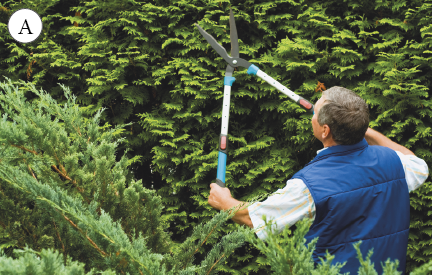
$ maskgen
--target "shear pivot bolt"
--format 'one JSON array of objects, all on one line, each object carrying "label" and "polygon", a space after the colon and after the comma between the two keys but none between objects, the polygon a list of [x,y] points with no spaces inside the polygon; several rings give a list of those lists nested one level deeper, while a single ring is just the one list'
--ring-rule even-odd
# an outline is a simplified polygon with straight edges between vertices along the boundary
[{"label": "shear pivot bolt", "polygon": [[233,60],[232,64],[233,62],[233,64],[237,64],[237,60]]}]

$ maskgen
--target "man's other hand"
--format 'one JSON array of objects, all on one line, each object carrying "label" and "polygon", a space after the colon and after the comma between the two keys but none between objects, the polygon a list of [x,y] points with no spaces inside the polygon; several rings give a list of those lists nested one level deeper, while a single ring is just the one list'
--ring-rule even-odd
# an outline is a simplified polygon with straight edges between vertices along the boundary
[{"label": "man's other hand", "polygon": [[233,198],[232,197],[229,189],[225,187],[221,187],[215,183],[211,183],[210,185],[211,191],[210,189],[210,194],[208,199],[208,203],[214,208],[218,210],[226,210],[230,208],[226,208],[226,202]]}]

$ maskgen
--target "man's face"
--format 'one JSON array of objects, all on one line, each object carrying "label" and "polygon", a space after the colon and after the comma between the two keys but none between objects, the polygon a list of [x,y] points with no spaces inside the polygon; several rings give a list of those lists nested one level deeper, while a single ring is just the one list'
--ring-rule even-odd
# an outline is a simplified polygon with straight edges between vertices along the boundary
[{"label": "man's face", "polygon": [[316,103],[314,107],[314,114],[312,118],[312,124],[314,135],[318,140],[322,141],[322,134],[324,130],[324,127],[319,125],[318,121],[317,120],[319,111],[325,100],[323,95]]}]

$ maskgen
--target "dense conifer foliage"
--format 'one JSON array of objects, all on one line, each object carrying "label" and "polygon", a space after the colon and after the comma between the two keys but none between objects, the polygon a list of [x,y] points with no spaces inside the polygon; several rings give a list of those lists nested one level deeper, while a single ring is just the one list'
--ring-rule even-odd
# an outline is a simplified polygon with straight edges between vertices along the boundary
[{"label": "dense conifer foliage", "polygon": [[[60,106],[44,90],[38,90],[31,84],[14,85],[9,81],[0,84],[0,104],[3,110],[0,125],[0,139],[2,143],[0,155],[0,188],[1,192],[0,211],[2,248],[11,256],[14,248],[26,248],[26,255],[30,255],[32,250],[50,249],[55,248],[63,254],[64,262],[70,262],[70,258],[85,264],[87,269],[112,270],[122,273],[139,274],[195,274],[195,272],[211,274],[215,273],[215,266],[244,243],[244,234],[236,231],[223,237],[209,252],[200,265],[193,264],[193,256],[207,240],[214,239],[213,234],[230,215],[223,211],[207,223],[196,227],[192,235],[181,244],[174,245],[168,237],[166,221],[161,215],[163,208],[161,199],[155,191],[144,188],[141,181],[131,179],[128,167],[132,161],[123,155],[119,161],[115,161],[117,146],[124,140],[118,136],[126,125],[117,126],[112,129],[101,131],[99,118],[104,109],[99,110],[93,118],[87,119],[76,103],[76,98],[62,85],[67,102]],[[42,273],[44,265],[54,266],[60,263],[58,252],[42,250]],[[24,96],[25,92],[32,92],[39,97],[30,104]],[[26,265],[26,256],[21,264]]]}]

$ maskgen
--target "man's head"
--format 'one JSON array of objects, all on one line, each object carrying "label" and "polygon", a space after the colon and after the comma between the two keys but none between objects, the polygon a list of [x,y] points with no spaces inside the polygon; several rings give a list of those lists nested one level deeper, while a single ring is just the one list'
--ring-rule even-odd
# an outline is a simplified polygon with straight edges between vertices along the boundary
[{"label": "man's head", "polygon": [[315,113],[312,119],[312,124],[315,137],[319,139],[326,146],[338,145],[351,145],[359,142],[363,139],[369,124],[369,115],[368,106],[362,98],[350,90],[342,87],[333,87],[324,91],[322,96],[315,105]]}]

